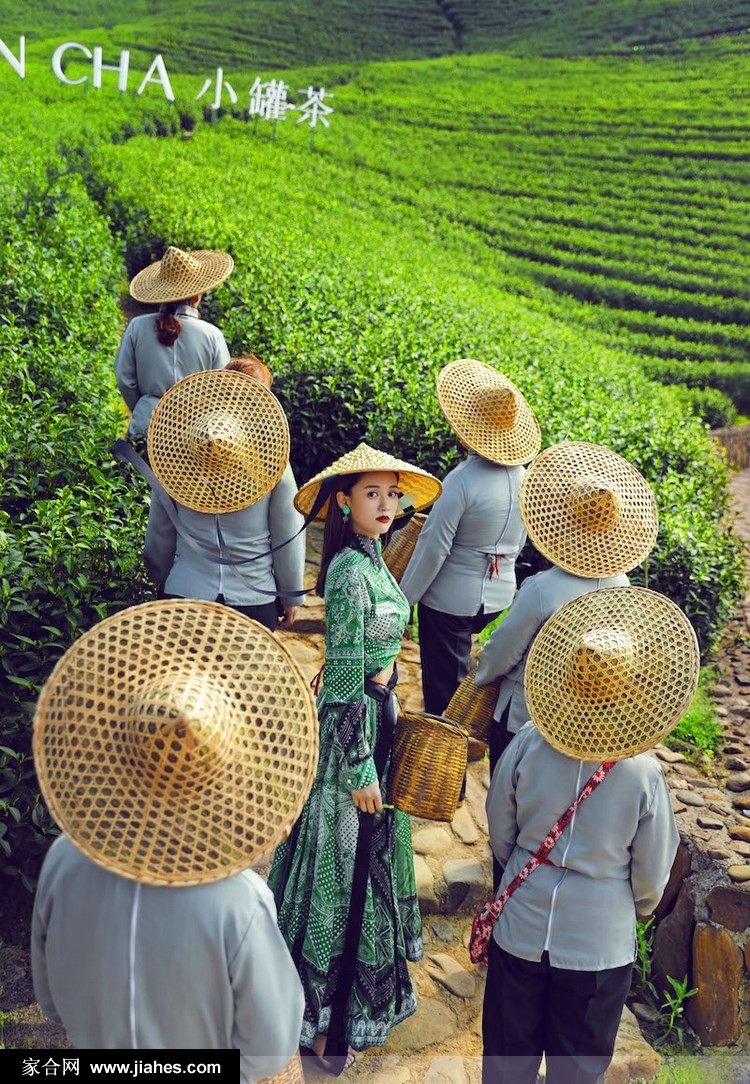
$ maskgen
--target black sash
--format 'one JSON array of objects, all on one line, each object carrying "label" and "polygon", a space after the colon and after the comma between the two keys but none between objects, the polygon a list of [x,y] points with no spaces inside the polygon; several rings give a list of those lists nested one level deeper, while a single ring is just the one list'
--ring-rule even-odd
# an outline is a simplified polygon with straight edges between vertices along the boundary
[{"label": "black sash", "polygon": [[[352,888],[340,968],[332,1004],[324,1056],[331,1066],[330,1072],[338,1076],[344,1069],[348,1053],[346,1034],[346,1009],[354,979],[365,904],[375,815],[359,811],[359,825]],[[392,746],[397,714],[394,690],[397,680],[396,666],[386,688],[366,678],[365,693],[383,705],[373,757],[379,781],[383,775],[387,759]],[[397,980],[397,1001],[400,995]]]}]

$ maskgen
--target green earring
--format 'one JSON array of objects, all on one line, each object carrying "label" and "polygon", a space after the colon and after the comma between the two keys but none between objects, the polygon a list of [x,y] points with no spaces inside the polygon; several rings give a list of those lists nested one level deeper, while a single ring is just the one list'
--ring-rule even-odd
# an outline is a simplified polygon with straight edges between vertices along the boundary
[{"label": "green earring", "polygon": [[350,514],[350,509],[348,505],[344,505],[342,509],[342,513],[345,524],[346,523]]}]

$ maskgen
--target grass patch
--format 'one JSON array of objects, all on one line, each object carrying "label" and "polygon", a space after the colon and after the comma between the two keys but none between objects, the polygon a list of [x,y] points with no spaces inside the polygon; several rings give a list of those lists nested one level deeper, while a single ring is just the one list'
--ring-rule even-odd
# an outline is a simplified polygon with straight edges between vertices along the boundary
[{"label": "grass patch", "polygon": [[719,676],[714,666],[705,666],[700,671],[698,687],[688,710],[682,720],[667,739],[665,744],[695,757],[703,754],[713,757],[723,736],[723,728],[716,714],[716,705],[712,694]]},{"label": "grass patch", "polygon": [[673,1056],[665,1058],[664,1062],[653,1084],[723,1084],[727,1082],[740,1080],[741,1063],[744,1059],[727,1054],[709,1054],[698,1056]]}]

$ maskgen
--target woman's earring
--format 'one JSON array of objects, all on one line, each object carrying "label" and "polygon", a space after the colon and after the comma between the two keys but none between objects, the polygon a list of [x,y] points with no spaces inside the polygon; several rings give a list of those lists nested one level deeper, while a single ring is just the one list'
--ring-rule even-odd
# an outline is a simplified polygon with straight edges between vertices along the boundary
[{"label": "woman's earring", "polygon": [[345,524],[348,523],[349,516],[351,511],[348,505],[343,505],[342,510],[343,520]]}]

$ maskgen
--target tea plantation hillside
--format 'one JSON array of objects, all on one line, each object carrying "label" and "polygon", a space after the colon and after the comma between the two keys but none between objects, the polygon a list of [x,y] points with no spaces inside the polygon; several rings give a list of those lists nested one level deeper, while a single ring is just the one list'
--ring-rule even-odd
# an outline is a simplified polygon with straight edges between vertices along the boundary
[{"label": "tea plantation hillside", "polygon": [[[734,408],[719,386],[746,410],[749,297],[742,249],[749,233],[747,193],[747,104],[741,96],[748,37],[692,47],[682,57],[642,53],[571,60],[490,54],[395,62],[263,67],[253,54],[232,77],[240,101],[213,113],[210,93],[197,99],[206,71],[171,70],[176,102],[169,104],[157,82],[119,96],[114,74],[105,72],[103,89],[61,85],[44,59],[30,58],[25,81],[0,57],[0,391],[4,422],[0,435],[0,790],[0,854],[15,871],[31,877],[50,822],[36,789],[29,752],[29,721],[40,683],[74,636],[116,608],[149,596],[140,557],[147,495],[108,455],[125,422],[111,376],[128,276],[173,245],[228,248],[237,262],[233,276],[205,300],[201,311],[223,328],[234,351],[257,349],[276,373],[276,389],[289,413],[295,470],[301,482],[361,438],[444,474],[461,453],[435,401],[435,374],[448,360],[473,355],[496,365],[519,383],[537,410],[546,442],[572,438],[607,443],[643,470],[657,491],[661,531],[651,561],[633,578],[665,592],[686,608],[707,656],[740,592],[743,557],[726,525],[727,471],[711,446],[702,417],[726,421]],[[300,102],[300,88],[325,86],[331,95],[330,127],[309,128],[297,111],[278,123],[247,118],[248,91],[254,79],[275,74],[288,84],[290,101]],[[664,379],[693,382],[696,389],[661,386],[647,376],[656,369]],[[80,60],[65,67],[71,76],[89,75],[91,65]],[[185,48],[200,37],[194,28],[180,38]]]},{"label": "tea plantation hillside", "polygon": [[374,59],[398,59],[501,50],[527,54],[570,55],[620,52],[643,46],[669,50],[697,37],[749,28],[750,18],[747,3],[740,0],[715,0],[710,6],[697,0],[384,0],[376,5],[369,0],[208,0],[196,4],[171,0],[82,0],[75,4],[30,0],[21,6],[13,0],[0,0],[0,37],[28,34],[30,46],[48,37],[66,41],[73,30],[77,42],[100,45],[114,52],[130,47],[147,65],[153,52],[162,52],[177,70],[195,70],[206,65],[243,66],[249,61],[274,66]]}]

